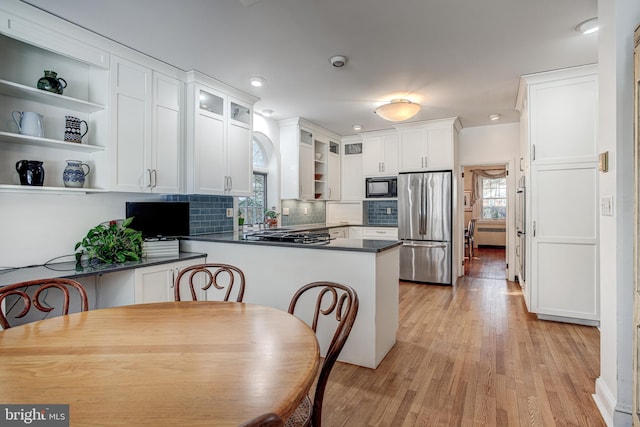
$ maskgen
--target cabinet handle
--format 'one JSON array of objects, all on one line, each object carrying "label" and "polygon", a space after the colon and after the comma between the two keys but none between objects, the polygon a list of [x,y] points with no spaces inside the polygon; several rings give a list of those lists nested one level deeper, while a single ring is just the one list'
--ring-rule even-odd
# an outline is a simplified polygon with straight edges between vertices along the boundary
[{"label": "cabinet handle", "polygon": [[155,188],[157,185],[157,170],[153,169],[155,170],[152,170],[153,179],[153,183],[152,188]]},{"label": "cabinet handle", "polygon": [[146,186],[147,188],[151,188],[151,182],[152,178],[151,169],[147,169],[148,177],[149,178],[149,182]]},{"label": "cabinet handle", "polygon": [[230,176],[228,177],[229,181],[229,185],[228,190],[231,191],[232,187],[232,177]]},{"label": "cabinet handle", "polygon": [[532,144],[532,160],[535,161],[536,159],[536,155],[535,144]]},{"label": "cabinet handle", "polygon": [[536,237],[536,221],[533,221],[533,237]]},{"label": "cabinet handle", "polygon": [[332,188],[329,188],[329,193],[328,197],[330,200],[332,192]]},{"label": "cabinet handle", "polygon": [[175,274],[177,269],[171,269],[171,283],[170,288],[174,288],[175,282]]}]

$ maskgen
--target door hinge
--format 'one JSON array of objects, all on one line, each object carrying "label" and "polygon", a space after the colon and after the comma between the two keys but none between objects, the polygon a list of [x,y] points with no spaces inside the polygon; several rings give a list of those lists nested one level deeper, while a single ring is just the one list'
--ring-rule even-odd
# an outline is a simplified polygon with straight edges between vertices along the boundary
[{"label": "door hinge", "polygon": [[464,176],[464,172],[463,173],[462,171],[461,176],[463,179],[465,175]]}]

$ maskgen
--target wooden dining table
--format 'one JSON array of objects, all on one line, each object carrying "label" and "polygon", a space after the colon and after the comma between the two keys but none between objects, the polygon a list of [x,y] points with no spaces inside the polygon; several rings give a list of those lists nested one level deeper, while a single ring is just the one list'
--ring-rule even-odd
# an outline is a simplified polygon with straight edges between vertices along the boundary
[{"label": "wooden dining table", "polygon": [[233,302],[184,301],[132,305],[93,310],[39,321],[0,331],[0,403],[5,404],[69,404],[70,425],[236,426],[261,414],[272,412],[285,419],[293,412],[314,382],[319,364],[319,346],[313,330],[300,320],[286,312],[264,306]]}]

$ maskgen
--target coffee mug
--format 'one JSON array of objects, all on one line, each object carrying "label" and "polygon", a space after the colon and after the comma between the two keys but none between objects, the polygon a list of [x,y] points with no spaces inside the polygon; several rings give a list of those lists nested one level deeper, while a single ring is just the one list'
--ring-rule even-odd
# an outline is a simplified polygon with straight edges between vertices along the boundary
[{"label": "coffee mug", "polygon": [[[70,116],[65,116],[65,128],[64,141],[69,142],[77,143],[81,143],[83,138],[88,132],[88,124],[87,122],[76,117]],[[81,132],[81,124],[84,123],[85,127],[84,133]]]},{"label": "coffee mug", "polygon": [[43,116],[34,112],[30,112],[12,111],[12,117],[18,128],[19,134],[37,137],[43,137],[43,129],[42,120]]}]

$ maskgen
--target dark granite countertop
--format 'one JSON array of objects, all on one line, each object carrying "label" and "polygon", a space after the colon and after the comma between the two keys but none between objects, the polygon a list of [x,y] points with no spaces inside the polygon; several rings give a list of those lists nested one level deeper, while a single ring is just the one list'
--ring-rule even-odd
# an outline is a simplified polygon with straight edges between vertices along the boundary
[{"label": "dark granite countertop", "polygon": [[77,268],[75,261],[56,263],[51,263],[46,265],[0,270],[0,286],[31,280],[47,278],[69,278],[73,279],[110,273],[144,267],[182,261],[204,257],[206,257],[206,254],[185,252],[180,252],[178,257],[166,257],[148,258],[137,261],[131,261],[123,263],[113,264],[102,264]]},{"label": "dark granite countertop", "polygon": [[[244,240],[243,234],[234,232],[227,233],[216,233],[184,237],[183,240],[189,240],[210,242],[273,246],[288,247],[292,247],[304,249],[315,249],[364,252],[382,252],[400,246],[402,242],[395,240],[352,239],[338,238],[332,239],[328,242],[313,244],[305,244],[288,242]],[[309,231],[329,228],[325,225],[312,228],[296,228],[295,231]],[[283,227],[284,231],[292,227]]]}]

